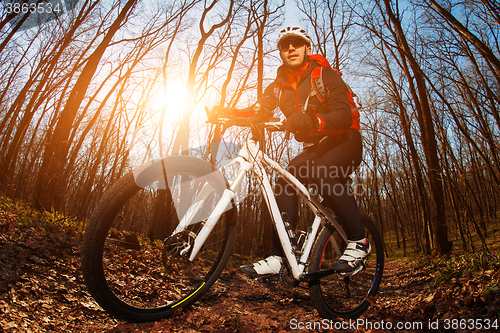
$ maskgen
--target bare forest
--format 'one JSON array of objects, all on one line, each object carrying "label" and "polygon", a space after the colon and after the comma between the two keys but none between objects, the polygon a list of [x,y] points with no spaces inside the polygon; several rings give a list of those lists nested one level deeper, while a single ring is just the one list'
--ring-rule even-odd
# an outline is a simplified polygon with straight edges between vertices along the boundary
[{"label": "bare forest", "polygon": [[[275,47],[276,34],[282,24],[287,4],[268,0],[242,1],[82,1],[64,15],[31,29],[22,29],[22,24],[4,11],[1,22],[0,139],[0,188],[4,195],[31,203],[40,210],[55,210],[80,219],[83,225],[104,190],[125,173],[148,160],[197,148],[197,153],[207,159],[206,143],[219,140],[240,143],[246,135],[233,129],[222,137],[207,125],[203,107],[216,105],[244,107],[253,103],[273,77],[279,61]],[[500,49],[499,38],[500,10],[497,2],[488,0],[454,1],[301,1],[292,4],[314,41],[314,51],[323,55],[344,74],[344,79],[354,88],[363,106],[361,111],[365,161],[354,176],[360,207],[376,220],[386,239],[388,252],[449,253],[453,247],[465,251],[487,250],[486,236],[496,219],[500,178],[498,139],[500,124]],[[256,254],[267,251],[269,244],[267,216],[261,216],[261,197],[256,193],[243,200],[239,212],[241,230],[254,230],[238,241],[236,252]],[[298,152],[300,145],[276,136],[268,152],[285,163]],[[248,185],[251,193],[255,185],[250,178]],[[481,242],[472,242],[476,234]]]},{"label": "bare forest", "polygon": [[[49,19],[40,14],[46,2],[22,0],[18,3],[36,3],[38,7],[8,7],[14,2],[4,1],[0,25],[0,190],[2,200],[22,201],[40,214],[56,214],[76,224],[64,232],[58,226],[51,236],[40,231],[12,231],[20,215],[2,213],[0,247],[0,294],[0,313],[7,312],[19,284],[29,272],[30,249],[45,247],[48,258],[69,257],[69,261],[35,265],[41,277],[55,267],[65,274],[54,277],[66,297],[82,286],[81,277],[63,282],[77,262],[79,236],[104,192],[121,177],[145,162],[179,153],[211,160],[211,143],[216,142],[231,157],[248,136],[248,130],[234,127],[222,133],[207,122],[205,107],[221,106],[243,108],[252,105],[274,78],[280,61],[276,46],[277,32],[285,25],[301,25],[307,29],[313,41],[313,52],[325,56],[355,92],[359,101],[364,148],[362,164],[352,176],[354,192],[362,211],[372,217],[381,232],[387,260],[409,257],[431,258],[428,267],[407,271],[402,263],[389,263],[386,283],[373,318],[408,316],[397,301],[399,290],[390,289],[404,282],[405,289],[431,282],[425,272],[439,256],[479,254],[494,258],[500,249],[496,241],[499,224],[500,180],[500,5],[497,0],[374,0],[370,1],[276,0],[111,0],[49,1],[65,9]],[[272,243],[270,218],[254,177],[244,180],[247,194],[239,203],[235,256],[251,258],[268,254]],[[266,153],[284,165],[302,149],[300,144],[282,134],[271,134]],[[430,305],[453,291],[434,286],[440,291],[425,297],[414,292],[410,297],[416,308],[412,315],[426,321]],[[488,298],[468,298],[457,285],[469,284],[467,276],[459,276],[452,296],[464,301],[454,307],[488,304]],[[243,283],[234,266],[224,273],[220,286]],[[253,286],[260,294],[243,296],[247,302],[261,296],[257,305],[275,301],[262,286]],[[259,321],[259,326],[271,328],[290,308]],[[481,261],[482,273],[477,279],[487,284],[496,273]],[[235,324],[224,309],[216,308],[225,326]],[[300,215],[299,228],[305,230],[312,219],[306,212]],[[152,237],[163,237],[154,224],[145,226]],[[498,316],[498,302],[488,308],[488,313]],[[194,323],[177,322],[194,328],[197,314],[188,314]],[[39,15],[35,17],[21,8],[37,8]],[[87,302],[83,310],[95,314],[95,306]],[[162,195],[144,203],[148,206],[165,199]],[[203,302],[213,305],[219,294]],[[224,302],[234,305],[233,293]],[[113,327],[110,321],[95,330]],[[313,310],[306,302],[305,314]],[[304,312],[304,306],[298,305],[295,310]],[[432,306],[435,317],[440,310]]]},{"label": "bare forest", "polygon": [[[375,220],[383,236],[387,258],[402,257],[414,254],[436,255],[499,250],[488,241],[498,226],[500,178],[500,4],[494,0],[323,1],[225,0],[217,1],[203,0],[81,0],[76,3],[67,0],[64,14],[32,27],[25,26],[29,13],[9,13],[4,5],[0,28],[0,190],[3,196],[30,203],[38,211],[57,212],[77,220],[81,230],[106,189],[126,173],[145,162],[168,155],[191,154],[209,160],[208,142],[218,142],[228,147],[239,146],[248,135],[244,130],[233,128],[222,134],[206,122],[205,106],[248,107],[273,80],[280,62],[276,48],[276,35],[290,15],[308,30],[314,42],[313,51],[322,54],[338,69],[359,98],[365,159],[352,178],[360,209]],[[264,203],[254,179],[246,180],[249,195],[238,206],[239,221],[235,253],[243,255],[265,255],[271,246],[270,217],[262,209]],[[267,153],[285,165],[302,147],[296,142],[277,134],[272,136]],[[302,214],[299,227],[309,223],[309,216]]]}]

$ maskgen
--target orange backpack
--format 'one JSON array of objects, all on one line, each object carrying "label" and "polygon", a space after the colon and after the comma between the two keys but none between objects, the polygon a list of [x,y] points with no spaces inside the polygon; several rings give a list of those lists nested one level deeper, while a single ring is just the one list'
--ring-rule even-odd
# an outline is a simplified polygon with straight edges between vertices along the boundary
[{"label": "orange backpack", "polygon": [[[311,92],[308,97],[306,103],[306,109],[310,97],[317,96],[321,103],[325,105],[324,97],[326,93],[324,83],[322,77],[323,67],[329,67],[335,71],[340,77],[343,74],[337,69],[332,67],[329,63],[327,59],[317,53],[316,55],[309,56],[310,59],[320,65],[320,66],[313,68],[311,75]],[[357,95],[352,90],[348,84],[344,82],[345,83],[352,113],[352,126],[347,131],[358,131],[360,128],[360,118],[359,111],[362,106]],[[277,83],[274,88],[274,93],[276,97],[276,109],[279,109],[279,100],[281,96],[281,92]],[[337,134],[345,132],[347,130],[322,130],[321,132],[328,135],[333,134]],[[354,100],[355,96],[357,100],[357,104]]]},{"label": "orange backpack", "polygon": [[[332,68],[338,75],[342,76],[342,73],[337,69],[332,67],[327,60],[323,57],[319,55],[311,55],[310,59],[318,63],[321,66],[313,68],[311,75],[311,92],[310,96],[317,96],[321,103],[325,103],[324,97],[325,95],[325,88],[322,77],[323,68],[328,67]],[[352,90],[348,84],[344,82],[346,86],[352,114],[353,123],[350,130],[360,130],[360,120],[359,111],[361,108],[361,104],[358,97]],[[354,102],[354,97],[356,97],[358,103]]]}]

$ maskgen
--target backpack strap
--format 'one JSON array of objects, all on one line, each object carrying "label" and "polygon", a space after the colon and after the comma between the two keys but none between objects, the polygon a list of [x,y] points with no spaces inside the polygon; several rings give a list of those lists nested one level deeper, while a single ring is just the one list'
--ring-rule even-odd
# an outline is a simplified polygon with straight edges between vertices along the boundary
[{"label": "backpack strap", "polygon": [[311,73],[311,92],[310,96],[315,96],[315,94],[323,105],[325,102],[324,98],[325,94],[325,88],[322,77],[322,71],[323,67],[314,67]]}]

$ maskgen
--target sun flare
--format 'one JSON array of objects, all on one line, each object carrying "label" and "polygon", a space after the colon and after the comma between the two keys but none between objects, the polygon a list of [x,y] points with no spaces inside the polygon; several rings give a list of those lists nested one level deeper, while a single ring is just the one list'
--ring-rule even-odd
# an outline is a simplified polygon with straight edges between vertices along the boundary
[{"label": "sun flare", "polygon": [[169,120],[174,121],[179,117],[184,110],[188,103],[188,95],[186,87],[182,82],[174,82],[161,88],[158,92],[153,98],[153,103],[156,108],[160,109],[160,112],[165,112],[165,118]]}]

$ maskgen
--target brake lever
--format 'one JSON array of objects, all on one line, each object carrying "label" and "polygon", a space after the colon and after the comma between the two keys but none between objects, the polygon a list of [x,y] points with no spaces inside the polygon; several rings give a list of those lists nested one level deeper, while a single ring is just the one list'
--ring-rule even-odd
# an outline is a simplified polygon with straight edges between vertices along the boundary
[{"label": "brake lever", "polygon": [[268,122],[264,123],[265,126],[268,131],[283,131],[283,124],[281,123],[271,123]]}]

